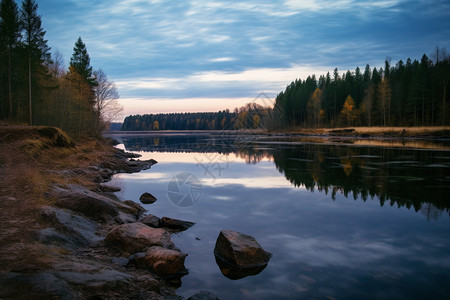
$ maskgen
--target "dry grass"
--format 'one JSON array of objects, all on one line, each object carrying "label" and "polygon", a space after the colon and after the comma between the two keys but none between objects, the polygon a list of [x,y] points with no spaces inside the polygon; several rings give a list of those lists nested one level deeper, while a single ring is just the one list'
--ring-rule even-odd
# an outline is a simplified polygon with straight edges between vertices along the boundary
[{"label": "dry grass", "polygon": [[15,126],[0,126],[0,260],[0,274],[25,267],[38,269],[47,268],[52,261],[52,257],[45,254],[45,247],[36,241],[36,231],[47,227],[40,215],[39,208],[53,203],[53,199],[49,198],[48,193],[55,184],[63,184],[77,183],[89,187],[94,187],[95,183],[89,179],[74,172],[61,173],[65,170],[71,170],[82,169],[88,166],[98,165],[114,155],[112,147],[97,140],[91,139],[77,142],[76,145],[70,145],[70,139],[58,130],[39,127]]},{"label": "dry grass", "polygon": [[286,130],[287,133],[297,134],[320,135],[332,134],[346,136],[344,135],[352,136],[364,134],[374,136],[400,136],[404,137],[439,136],[443,136],[450,137],[450,126],[437,126],[433,127],[429,126],[430,127],[353,127],[331,128],[298,128]]}]

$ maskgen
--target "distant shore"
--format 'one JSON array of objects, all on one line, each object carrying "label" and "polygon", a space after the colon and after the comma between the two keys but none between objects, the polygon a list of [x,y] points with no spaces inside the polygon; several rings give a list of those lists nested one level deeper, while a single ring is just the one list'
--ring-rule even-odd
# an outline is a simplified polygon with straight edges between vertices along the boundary
[{"label": "distant shore", "polygon": [[106,131],[105,136],[114,135],[180,135],[195,134],[216,135],[220,134],[231,135],[265,135],[274,136],[278,135],[289,136],[329,136],[352,137],[359,137],[363,138],[372,137],[386,138],[385,137],[436,139],[437,138],[450,139],[450,126],[439,126],[435,127],[354,127],[332,128],[295,128],[284,130],[268,130],[257,128],[258,129],[236,130],[166,130],[144,131]]}]

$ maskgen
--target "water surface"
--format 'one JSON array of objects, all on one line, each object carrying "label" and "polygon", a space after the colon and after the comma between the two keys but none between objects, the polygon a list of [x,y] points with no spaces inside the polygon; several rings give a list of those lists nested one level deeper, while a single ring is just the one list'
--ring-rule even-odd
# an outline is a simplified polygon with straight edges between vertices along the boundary
[{"label": "water surface", "polygon": [[[351,142],[339,143],[274,137],[266,138],[205,135],[133,135],[115,136],[123,143],[120,147],[143,154],[143,160],[152,158],[160,162],[149,170],[140,173],[116,175],[112,183],[121,187],[120,198],[137,201],[142,193],[150,192],[159,199],[155,204],[143,206],[152,214],[194,221],[196,225],[184,232],[173,237],[175,244],[189,255],[185,261],[190,274],[182,278],[182,286],[176,291],[187,298],[200,290],[211,291],[221,299],[376,299],[445,299],[450,293],[450,217],[450,152],[448,146],[411,148],[406,145],[394,146],[385,143],[380,146],[369,146]],[[268,265],[261,273],[238,280],[230,280],[221,273],[213,254],[216,239],[221,229],[235,230],[251,235],[273,256]],[[198,178],[198,186],[179,185],[178,194],[189,195],[192,205],[175,205],[171,196],[174,180],[187,175]]]}]

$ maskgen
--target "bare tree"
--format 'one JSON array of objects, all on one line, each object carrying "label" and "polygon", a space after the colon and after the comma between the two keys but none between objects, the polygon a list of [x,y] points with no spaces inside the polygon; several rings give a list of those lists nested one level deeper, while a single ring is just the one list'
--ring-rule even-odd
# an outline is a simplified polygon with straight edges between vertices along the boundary
[{"label": "bare tree", "polygon": [[108,80],[105,72],[101,69],[94,72],[95,79],[98,85],[94,88],[95,92],[95,110],[98,115],[98,122],[99,120],[98,128],[99,132],[103,130],[107,127],[109,123],[115,120],[120,114],[123,110],[123,108],[118,101],[119,95],[117,88],[114,82]]}]

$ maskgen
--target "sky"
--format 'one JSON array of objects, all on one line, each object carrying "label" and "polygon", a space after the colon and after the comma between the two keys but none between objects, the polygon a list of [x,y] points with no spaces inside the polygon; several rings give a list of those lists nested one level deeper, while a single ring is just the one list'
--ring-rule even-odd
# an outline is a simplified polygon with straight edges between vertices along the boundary
[{"label": "sky", "polygon": [[124,109],[122,117],[133,114],[180,112],[209,112],[239,107],[251,102],[268,104],[292,81],[314,74],[318,77],[337,68],[342,73],[359,67],[363,70],[367,63],[372,67],[382,67],[388,57],[394,65],[400,59],[420,59],[423,54],[431,55],[436,46],[450,50],[450,0],[258,0],[241,1],[155,0],[37,0],[49,46],[63,54],[66,66],[69,64],[75,42],[81,36],[87,48],[94,69],[102,69],[117,86]]}]

